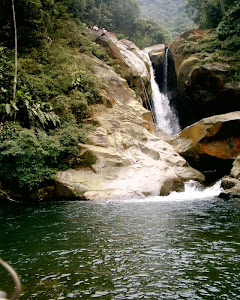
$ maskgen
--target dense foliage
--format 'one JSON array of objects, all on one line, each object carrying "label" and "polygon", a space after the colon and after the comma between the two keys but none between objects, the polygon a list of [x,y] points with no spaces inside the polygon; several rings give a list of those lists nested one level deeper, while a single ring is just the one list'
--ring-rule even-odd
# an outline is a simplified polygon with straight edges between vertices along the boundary
[{"label": "dense foliage", "polygon": [[189,16],[191,16],[196,24],[202,29],[216,28],[221,21],[225,13],[225,11],[227,11],[233,7],[238,1],[234,0],[185,0],[186,5],[185,6],[187,12]]},{"label": "dense foliage", "polygon": [[[149,46],[153,43],[163,43],[168,37],[165,31],[156,21],[152,20],[145,21],[139,18],[139,5],[137,0],[44,0],[18,0],[15,5],[18,28],[19,44],[20,48],[39,46],[43,41],[55,38],[56,34],[63,24],[73,18],[84,23],[88,26],[92,26],[96,24],[100,27],[104,27],[121,35],[132,40],[140,46],[144,47]],[[7,0],[0,0],[0,41],[5,41],[5,45],[9,46],[13,46],[13,31],[12,18],[11,1]]]},{"label": "dense foliage", "polygon": [[232,65],[226,75],[229,81],[240,81],[240,2],[232,0],[186,0],[188,12],[193,15],[195,21],[199,27],[205,29],[210,28],[214,28],[207,37],[196,42],[189,41],[184,48],[184,53],[200,53],[204,57],[206,53],[212,53],[212,60],[221,62]]},{"label": "dense foliage", "polygon": [[91,117],[89,113],[89,105],[102,102],[98,90],[98,80],[91,71],[91,67],[82,61],[80,52],[94,55],[110,63],[112,63],[105,50],[93,42],[91,38],[84,31],[86,27],[79,21],[71,19],[68,8],[58,1],[36,1],[20,0],[16,2],[16,14],[18,29],[18,77],[16,99],[12,98],[12,92],[14,69],[14,33],[11,19],[12,15],[10,1],[1,0],[1,8],[5,11],[0,16],[0,121],[0,180],[4,183],[11,183],[11,186],[24,192],[37,188],[45,181],[52,178],[56,171],[77,164],[88,164],[85,158],[78,157],[79,150],[78,146],[79,142],[86,143],[88,130],[93,128]]},{"label": "dense foliage", "polygon": [[164,42],[167,36],[164,31],[154,20],[145,20],[139,19],[139,8],[137,0],[14,0],[16,17],[18,48],[18,70],[16,96],[13,98],[13,83],[15,60],[14,54],[15,42],[12,1],[6,0],[0,0],[0,147],[0,182],[9,183],[17,189],[21,189],[22,192],[36,189],[55,174],[57,170],[64,169],[73,166],[90,165],[95,162],[95,158],[90,155],[79,157],[79,142],[86,142],[89,129],[93,130],[94,123],[89,112],[89,106],[101,102],[98,79],[93,74],[91,64],[82,61],[81,53],[95,56],[110,64],[115,63],[109,57],[105,49],[95,43],[87,30],[87,26],[92,26],[96,24],[100,27],[105,27],[123,37],[129,38],[142,47]]},{"label": "dense foliage", "polygon": [[69,10],[74,16],[79,18],[88,25],[92,26],[96,24],[101,27],[105,27],[110,31],[117,33],[121,37],[125,37],[130,39],[140,47],[145,47],[157,43],[164,43],[169,38],[166,32],[157,22],[152,19],[145,20],[139,18],[140,11],[138,1],[136,0],[90,0],[80,1],[74,0],[66,1]]},{"label": "dense foliage", "polygon": [[140,9],[141,11],[140,15],[144,18],[152,18],[156,20],[159,24],[167,29],[173,38],[185,31],[192,28],[194,24],[193,23],[185,12],[184,9],[184,4],[183,0],[139,0]]},{"label": "dense foliage", "polygon": [[77,124],[72,125],[68,124],[63,127],[48,134],[42,130],[37,133],[32,129],[22,128],[18,123],[10,122],[6,122],[2,127],[0,133],[0,158],[1,178],[6,182],[8,182],[27,191],[32,189],[45,180],[51,179],[58,169],[63,169],[69,166],[69,162],[72,157],[77,155],[78,151],[77,145],[82,136],[82,132]]},{"label": "dense foliage", "polygon": [[[236,2],[227,12],[224,16],[222,20],[219,24],[217,30],[218,36],[220,40],[225,40],[232,37],[239,38],[240,36],[240,2]],[[238,49],[240,48],[239,46]]]}]

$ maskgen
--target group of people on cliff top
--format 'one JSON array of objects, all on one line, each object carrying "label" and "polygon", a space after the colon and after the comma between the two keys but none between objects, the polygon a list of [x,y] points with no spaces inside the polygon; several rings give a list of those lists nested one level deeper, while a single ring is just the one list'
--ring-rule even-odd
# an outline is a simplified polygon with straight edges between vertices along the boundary
[{"label": "group of people on cliff top", "polygon": [[96,25],[95,25],[92,27],[90,28],[93,29],[95,31],[102,31],[102,35],[101,33],[102,36],[106,34],[107,32],[107,30],[103,27],[102,29],[100,28]]}]

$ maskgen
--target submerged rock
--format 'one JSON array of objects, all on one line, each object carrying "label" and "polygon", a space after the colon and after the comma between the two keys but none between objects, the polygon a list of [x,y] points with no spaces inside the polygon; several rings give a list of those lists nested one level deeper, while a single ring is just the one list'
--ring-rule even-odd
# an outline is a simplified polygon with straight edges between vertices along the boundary
[{"label": "submerged rock", "polygon": [[171,145],[156,137],[150,112],[145,109],[137,99],[136,94],[128,86],[126,81],[120,77],[108,66],[100,60],[82,56],[85,59],[90,59],[94,60],[95,75],[102,80],[101,91],[103,98],[111,99],[112,107],[101,104],[92,106],[91,113],[98,125],[95,131],[90,134],[88,144],[79,144],[80,152],[81,157],[95,157],[95,163],[86,168],[72,169],[58,173],[55,179],[56,183],[56,195],[62,197],[76,198],[93,200],[100,199],[116,199],[143,198],[152,195],[166,195],[173,191],[178,191],[182,190],[184,181],[192,179],[203,181],[205,177],[198,171],[193,169],[174,149]]}]

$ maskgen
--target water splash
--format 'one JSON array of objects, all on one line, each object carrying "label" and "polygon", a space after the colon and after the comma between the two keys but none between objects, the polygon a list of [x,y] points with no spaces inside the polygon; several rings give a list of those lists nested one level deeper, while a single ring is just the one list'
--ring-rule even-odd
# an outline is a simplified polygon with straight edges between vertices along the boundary
[{"label": "water splash", "polygon": [[163,198],[174,200],[185,200],[210,198],[219,196],[219,195],[223,190],[221,187],[221,180],[220,180],[210,187],[205,187],[198,182],[194,181],[195,180],[191,180],[187,182],[186,182],[184,186],[184,192],[173,192],[169,195]]},{"label": "water splash", "polygon": [[144,199],[136,199],[120,200],[118,201],[131,202],[162,202],[167,201],[165,202],[172,201],[187,201],[194,200],[211,199],[218,196],[223,190],[221,187],[221,180],[220,180],[210,187],[205,187],[201,184],[200,183],[193,180],[190,180],[184,184],[184,191],[182,192],[175,192],[175,191],[171,193],[167,196],[151,196]]}]

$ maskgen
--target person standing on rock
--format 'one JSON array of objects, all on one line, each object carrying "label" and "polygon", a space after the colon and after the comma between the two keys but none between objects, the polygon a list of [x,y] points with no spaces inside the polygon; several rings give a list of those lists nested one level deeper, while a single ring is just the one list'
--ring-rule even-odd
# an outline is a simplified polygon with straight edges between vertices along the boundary
[{"label": "person standing on rock", "polygon": [[104,27],[102,30],[102,32],[101,36],[102,36],[106,35],[107,31]]}]

